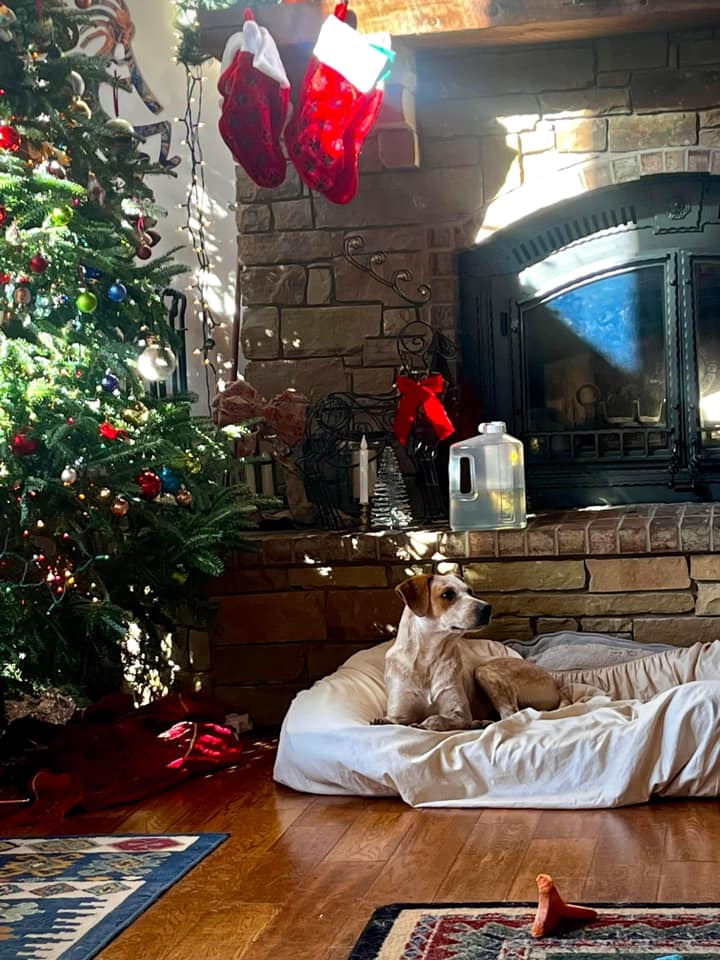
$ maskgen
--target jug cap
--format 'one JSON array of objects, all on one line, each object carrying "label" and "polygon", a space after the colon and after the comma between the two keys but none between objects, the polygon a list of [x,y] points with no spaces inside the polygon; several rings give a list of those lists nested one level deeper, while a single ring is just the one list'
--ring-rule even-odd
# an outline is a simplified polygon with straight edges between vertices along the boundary
[{"label": "jug cap", "polygon": [[490,421],[492,422],[479,423],[478,429],[480,433],[502,434],[506,432],[506,423],[501,421]]}]

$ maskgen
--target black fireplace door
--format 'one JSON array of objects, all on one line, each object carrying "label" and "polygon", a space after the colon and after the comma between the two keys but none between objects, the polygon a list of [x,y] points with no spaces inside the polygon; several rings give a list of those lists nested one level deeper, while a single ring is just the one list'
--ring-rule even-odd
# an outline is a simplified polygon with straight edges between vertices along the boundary
[{"label": "black fireplace door", "polygon": [[[718,188],[709,178],[690,177],[614,188],[595,212],[588,211],[589,197],[563,204],[544,225],[537,219],[461,255],[461,322],[463,407],[478,420],[503,419],[524,444],[530,506],[568,506],[709,498],[720,492],[720,234]],[[564,242],[572,231],[588,234]],[[688,212],[673,220],[677,210]]]}]

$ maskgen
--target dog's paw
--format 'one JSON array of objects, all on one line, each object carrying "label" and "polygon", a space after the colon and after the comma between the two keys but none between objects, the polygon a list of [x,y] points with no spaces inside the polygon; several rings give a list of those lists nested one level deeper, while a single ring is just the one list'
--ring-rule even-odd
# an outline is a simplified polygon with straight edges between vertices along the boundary
[{"label": "dog's paw", "polygon": [[385,717],[380,717],[374,719],[370,721],[370,725],[384,725],[391,724],[393,721]]},{"label": "dog's paw", "polygon": [[473,720],[468,725],[467,729],[474,730],[481,730],[493,725],[493,721],[489,720]]}]

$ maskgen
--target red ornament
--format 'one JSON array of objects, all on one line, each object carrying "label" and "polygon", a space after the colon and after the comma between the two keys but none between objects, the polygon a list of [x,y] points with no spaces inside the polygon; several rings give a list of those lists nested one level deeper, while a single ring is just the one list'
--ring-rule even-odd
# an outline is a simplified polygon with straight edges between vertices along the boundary
[{"label": "red ornament", "polygon": [[102,437],[106,439],[112,440],[121,439],[119,440],[127,439],[128,435],[127,431],[123,429],[115,427],[107,421],[105,421],[99,425],[99,432]]},{"label": "red ornament", "polygon": [[0,124],[0,149],[4,149],[15,153],[20,147],[21,139],[17,129],[7,124]]},{"label": "red ornament", "polygon": [[144,499],[151,500],[159,496],[162,486],[160,477],[152,470],[146,469],[141,472],[135,480],[141,490],[141,495]]},{"label": "red ornament", "polygon": [[12,453],[16,456],[25,456],[33,454],[39,449],[41,443],[37,439],[29,436],[24,432],[17,432],[9,445]]},{"label": "red ornament", "polygon": [[4,205],[0,204],[0,226],[4,225],[7,219],[7,211]]},{"label": "red ornament", "polygon": [[31,259],[29,263],[29,269],[36,274],[41,274],[45,272],[49,265],[48,260],[40,254],[36,254]]},{"label": "red ornament", "polygon": [[10,282],[12,278],[10,274],[6,273],[0,273],[0,285],[5,285]]},{"label": "red ornament", "polygon": [[140,244],[136,249],[136,255],[140,260],[146,260],[150,258],[152,254],[151,248],[145,244]]}]

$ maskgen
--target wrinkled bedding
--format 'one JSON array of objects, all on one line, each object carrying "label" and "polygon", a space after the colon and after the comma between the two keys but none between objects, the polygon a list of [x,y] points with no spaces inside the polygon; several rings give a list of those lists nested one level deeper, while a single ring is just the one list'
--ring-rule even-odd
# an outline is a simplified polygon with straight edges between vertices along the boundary
[{"label": "wrinkled bedding", "polygon": [[[355,654],[336,672],[295,697],[283,724],[274,773],[275,780],[295,789],[319,794],[398,795],[411,806],[578,808],[612,807],[648,801],[651,795],[709,797],[720,796],[720,641],[664,652],[608,667],[556,672],[571,693],[573,703],[550,713],[527,709],[482,731],[436,732],[392,725],[373,726],[370,721],[384,714],[386,699],[383,677],[384,656],[389,642]],[[512,650],[486,640],[479,643],[492,644],[492,655],[520,656]]]}]

